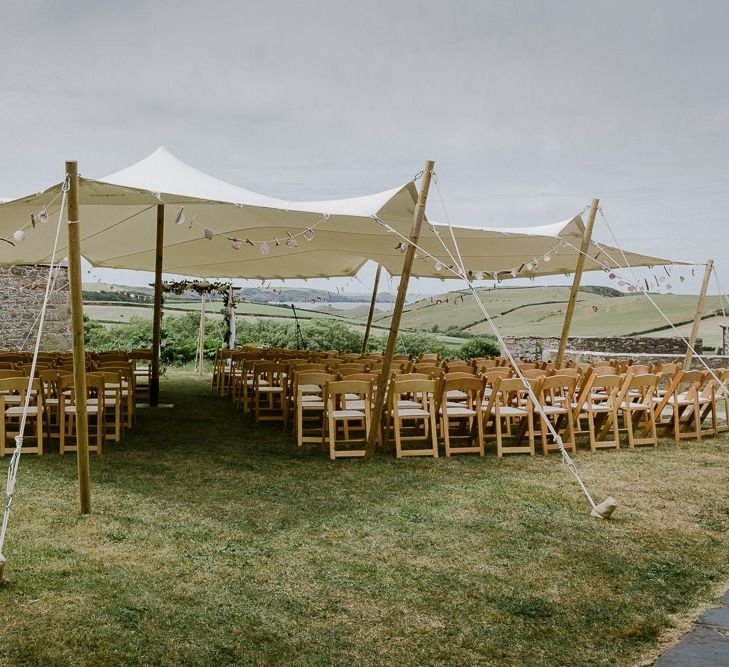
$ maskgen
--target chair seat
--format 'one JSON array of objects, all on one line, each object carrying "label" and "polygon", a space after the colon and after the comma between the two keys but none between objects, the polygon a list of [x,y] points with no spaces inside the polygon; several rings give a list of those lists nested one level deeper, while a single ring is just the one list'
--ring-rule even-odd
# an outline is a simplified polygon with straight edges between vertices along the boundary
[{"label": "chair seat", "polygon": [[300,394],[321,394],[322,390],[321,385],[311,384],[299,384],[298,387]]},{"label": "chair seat", "polygon": [[326,404],[322,401],[303,401],[300,407],[304,410],[323,410]]},{"label": "chair seat", "polygon": [[[446,413],[448,417],[456,417],[475,416],[478,414],[474,410],[462,406],[446,405]],[[443,410],[441,408],[441,414],[443,414]]]},{"label": "chair seat", "polygon": [[527,411],[523,409],[510,406],[500,406],[499,411],[500,415],[509,417],[512,416],[520,416],[522,417],[528,415]]},{"label": "chair seat", "polygon": [[[679,395],[677,401],[675,396],[669,397],[666,402],[667,405],[690,406],[695,404],[695,399],[686,397],[685,395]],[[698,403],[701,405],[705,405],[711,403],[711,398],[703,396],[698,396]],[[660,403],[662,399],[658,398],[654,398],[653,403]]]},{"label": "chair seat", "polygon": [[398,408],[398,418],[417,417],[427,417],[431,414],[428,410],[412,408],[401,409]]},{"label": "chair seat", "polygon": [[360,399],[350,400],[349,398],[346,402],[346,408],[349,410],[357,410],[361,411],[365,409],[365,400]]},{"label": "chair seat", "polygon": [[[116,406],[117,402],[115,398],[106,396],[104,399],[104,407],[112,407]],[[87,405],[98,405],[98,399],[92,398],[87,399]]]},{"label": "chair seat", "polygon": [[[22,415],[24,411],[24,406],[16,406],[14,407],[9,407],[5,409],[5,415]],[[28,406],[28,415],[38,415],[38,408],[34,406]]]},{"label": "chair seat", "polygon": [[643,403],[633,403],[623,402],[620,407],[623,409],[627,409],[628,407],[632,410],[648,410],[652,407]]},{"label": "chair seat", "polygon": [[401,409],[422,409],[422,403],[418,401],[404,399],[402,400],[398,400],[398,408]]},{"label": "chair seat", "polygon": [[347,409],[345,410],[336,410],[331,413],[335,419],[347,419],[351,418],[364,419],[365,417],[365,412],[353,409]]},{"label": "chair seat", "polygon": [[[591,410],[594,414],[595,412],[602,413],[609,413],[613,411],[613,408],[608,405],[599,403],[597,404],[593,404]],[[586,405],[582,407],[581,412],[586,413],[590,411],[589,407]]]},{"label": "chair seat", "polygon": [[283,388],[279,386],[263,386],[259,385],[256,390],[261,393],[281,393],[283,390]]},{"label": "chair seat", "polygon": [[447,399],[464,399],[468,398],[468,393],[458,390],[452,390],[447,392]]},{"label": "chair seat", "polygon": [[554,414],[566,414],[567,410],[566,408],[557,406],[546,405],[541,407],[544,413],[549,415]]},{"label": "chair seat", "polygon": [[[87,406],[87,414],[94,414],[98,413],[98,405],[90,404],[90,402]],[[65,405],[65,413],[70,414],[76,414],[76,405]]]}]

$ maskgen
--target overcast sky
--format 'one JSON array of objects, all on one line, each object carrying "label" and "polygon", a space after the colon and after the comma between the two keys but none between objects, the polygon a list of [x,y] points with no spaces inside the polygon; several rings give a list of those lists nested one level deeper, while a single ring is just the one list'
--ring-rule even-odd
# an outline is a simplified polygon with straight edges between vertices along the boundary
[{"label": "overcast sky", "polygon": [[[627,248],[652,254],[701,262],[712,256],[724,275],[729,215],[729,50],[726,39],[729,3],[722,1],[505,1],[247,1],[101,2],[16,0],[3,3],[0,64],[0,196],[21,196],[60,180],[65,159],[77,159],[83,176],[102,177],[144,157],[161,144],[192,165],[242,187],[289,199],[322,199],[370,193],[401,184],[420,170],[425,159],[434,159],[452,223],[509,226],[550,223],[570,217],[599,195],[607,217]],[[438,281],[416,281],[414,291],[439,291]],[[432,219],[444,219],[434,196],[427,211]],[[610,235],[600,219],[595,237],[609,243]],[[123,271],[119,282],[148,281]],[[695,279],[679,287],[697,289]],[[364,291],[356,281],[349,290]],[[600,275],[586,281],[605,282]]]}]

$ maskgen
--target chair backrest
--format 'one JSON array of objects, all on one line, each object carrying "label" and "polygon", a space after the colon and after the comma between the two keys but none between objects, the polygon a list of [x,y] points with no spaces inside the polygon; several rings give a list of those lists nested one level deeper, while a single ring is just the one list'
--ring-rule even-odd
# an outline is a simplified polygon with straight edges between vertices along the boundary
[{"label": "chair backrest", "polygon": [[637,403],[646,401],[651,401],[657,394],[659,376],[656,374],[646,374],[634,375],[627,373],[622,387],[620,393],[619,400],[631,403]]},{"label": "chair backrest", "polygon": [[346,375],[342,375],[337,373],[338,381],[371,381],[375,386],[379,379],[379,373],[351,373]]},{"label": "chair backrest", "polygon": [[535,362],[517,362],[517,365],[520,370],[529,370],[534,369],[538,367],[538,364]]},{"label": "chair backrest", "polygon": [[7,378],[12,378],[23,377],[24,373],[22,371],[13,369],[0,369],[0,378],[4,379]]},{"label": "chair backrest", "polygon": [[492,368],[487,370],[482,373],[482,377],[487,381],[497,378],[508,378],[512,377],[513,372],[511,368],[504,368],[501,367],[497,368]]},{"label": "chair backrest", "polygon": [[531,380],[532,379],[537,379],[546,377],[546,373],[544,370],[535,368],[529,369],[523,369],[520,367],[521,374],[526,378]]},{"label": "chair backrest", "polygon": [[[21,404],[24,402],[28,387],[28,377],[16,377],[0,379],[0,395],[8,395],[10,394],[19,396],[19,400]],[[42,394],[42,387],[39,378],[34,378],[31,387],[31,396],[35,393],[39,401]]]},{"label": "chair backrest", "polygon": [[354,368],[347,364],[342,366],[332,368],[332,372],[336,374],[342,378],[358,375],[365,374],[368,372],[366,366],[359,368]]},{"label": "chair backrest", "polygon": [[478,375],[478,369],[473,366],[468,364],[464,364],[452,365],[450,363],[445,366],[445,372],[447,376],[453,373],[457,373],[473,375]]},{"label": "chair backrest", "polygon": [[611,365],[597,365],[592,368],[592,374],[599,376],[604,375],[614,375],[616,372],[616,368]]},{"label": "chair backrest", "polygon": [[546,401],[550,403],[555,403],[555,398],[560,397],[565,397],[568,401],[572,401],[575,393],[578,377],[574,375],[568,375],[563,373],[564,369],[560,369],[555,375],[545,377],[540,388],[540,399],[543,403]]},{"label": "chair backrest", "polygon": [[429,363],[416,363],[412,368],[412,372],[423,373],[427,373],[429,374],[436,370],[439,370],[441,367],[437,365]]},{"label": "chair backrest", "polygon": [[565,367],[558,369],[551,369],[551,375],[569,376],[577,378],[581,377],[582,373],[581,369],[577,367]]},{"label": "chair backrest", "polygon": [[458,370],[450,372],[444,372],[442,376],[442,380],[466,379],[478,377],[479,381],[481,379],[473,373],[467,371]]},{"label": "chair backrest", "polygon": [[367,372],[368,368],[368,364],[364,363],[345,363],[341,364],[331,364],[331,370],[341,375],[356,373],[360,373]]},{"label": "chair backrest", "polygon": [[590,376],[584,397],[581,394],[577,401],[576,410],[579,410],[585,401],[589,405],[604,403],[606,401],[608,406],[616,406],[625,381],[625,377],[617,374],[605,374],[603,375],[594,375]]},{"label": "chair backrest", "polygon": [[294,376],[293,385],[293,395],[299,397],[301,394],[300,387],[304,385],[312,385],[320,387],[322,391],[327,382],[337,380],[335,375],[319,371],[306,371],[304,372],[296,372]]},{"label": "chair backrest", "polygon": [[472,405],[479,405],[483,394],[483,381],[481,378],[466,374],[452,374],[457,377],[449,376],[448,374],[439,380],[439,386],[437,390],[439,406],[445,403],[448,399],[448,393],[452,391],[457,391],[464,392],[467,396],[467,404]]},{"label": "chair backrest", "polygon": [[435,394],[437,387],[437,381],[432,379],[422,378],[413,378],[408,375],[396,377],[391,386],[391,393],[392,397],[404,394],[416,393],[421,394]]},{"label": "chair backrest", "polygon": [[633,375],[640,375],[651,374],[651,367],[647,365],[639,364],[635,365],[629,365],[626,372]]},{"label": "chair backrest", "polygon": [[481,358],[472,358],[469,363],[481,371],[485,369],[496,368],[500,363],[498,359],[494,358],[488,358],[485,357]]},{"label": "chair backrest", "polygon": [[[501,378],[497,377],[488,382],[492,387],[492,398],[498,401],[500,405],[513,405],[522,406],[529,410],[533,407],[533,402],[530,394],[521,378],[517,377],[507,378]],[[535,396],[538,396],[544,377],[526,380]]]},{"label": "chair backrest", "polygon": [[336,406],[339,398],[351,394],[366,398],[368,404],[372,396],[373,388],[373,384],[371,380],[343,380],[341,381],[333,381],[327,382],[324,388],[324,392],[325,400],[332,400]]}]

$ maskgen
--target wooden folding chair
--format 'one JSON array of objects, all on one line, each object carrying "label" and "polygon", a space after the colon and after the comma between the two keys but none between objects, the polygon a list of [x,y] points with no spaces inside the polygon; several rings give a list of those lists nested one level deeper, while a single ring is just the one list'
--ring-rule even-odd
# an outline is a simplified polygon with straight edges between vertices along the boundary
[{"label": "wooden folding chair", "polygon": [[[319,371],[309,372],[297,372],[294,379],[295,395],[294,416],[297,446],[301,447],[307,444],[323,444],[325,439],[326,425],[324,419],[325,409],[324,388],[327,383],[336,379],[334,375],[329,374]],[[314,426],[310,425],[313,420]]]},{"label": "wooden folding chair", "polygon": [[[481,416],[483,389],[483,382],[481,378],[469,375],[441,379],[438,394],[439,406],[438,406],[440,434],[444,442],[446,458],[459,453],[478,453],[482,458],[485,454],[483,431],[483,424]],[[458,446],[452,446],[452,441],[465,443]]]},{"label": "wooden folding chair", "polygon": [[[15,447],[14,439],[19,433],[23,413],[30,379],[26,377],[0,378],[0,457],[4,457],[8,452],[12,452]],[[41,382],[36,377],[31,384],[30,397],[24,436],[22,452],[42,455],[44,442],[43,407],[43,394]]]},{"label": "wooden folding chair", "polygon": [[[404,375],[393,379],[390,386],[389,399],[391,422],[396,446],[396,455],[398,459],[407,456],[431,456],[437,459],[438,453],[435,401],[437,381],[432,379],[414,378]],[[413,448],[403,446],[412,443],[423,443],[424,440],[426,444]]]},{"label": "wooden folding chair", "polygon": [[[560,448],[557,442],[549,442],[550,434],[545,418],[549,419],[556,433],[562,438],[562,442],[565,448],[576,452],[573,410],[572,406],[574,401],[577,377],[569,375],[559,374],[544,378],[539,388],[538,398],[544,417],[539,414],[542,450],[545,455],[552,451],[558,451]],[[540,412],[535,406],[535,412]]]},{"label": "wooden folding chair", "polygon": [[[661,412],[656,411],[657,426],[672,429],[676,444],[685,439],[695,439],[699,442],[703,435],[712,435],[716,433],[717,426],[716,407],[713,382],[708,383],[708,393],[702,394],[701,389],[707,377],[707,372],[698,370],[679,371],[674,381],[670,385],[670,391],[663,397],[657,396],[654,401],[660,408]],[[702,429],[702,417],[704,413],[704,407],[708,407],[712,417],[712,427],[708,429]],[[661,420],[666,411],[670,414],[668,421]]]},{"label": "wooden folding chair", "polygon": [[[373,385],[371,380],[344,380],[329,382],[325,385],[325,398],[330,456],[332,460],[342,457],[364,457],[366,453],[366,445],[370,426],[371,408]],[[340,423],[342,427],[343,438],[338,438]]]},{"label": "wooden folding chair", "polygon": [[[620,375],[598,375],[592,374],[586,387],[585,401],[579,406],[579,410],[588,416],[588,430],[590,446],[592,452],[602,448],[620,448],[618,407],[620,391],[624,381]],[[603,436],[599,436],[603,423],[608,423],[608,432]]]},{"label": "wooden folding chair", "polygon": [[[60,454],[77,451],[76,433],[77,429],[76,395],[73,375],[61,375],[58,382],[59,400],[59,450]],[[105,386],[103,377],[90,372],[86,376],[87,406],[89,443],[88,452],[95,452],[100,455],[103,449],[104,433],[103,416],[105,407]]]},{"label": "wooden folding chair", "polygon": [[[528,454],[533,456],[535,452],[534,405],[529,391],[521,378],[503,377],[495,374],[485,378],[486,390],[489,395],[486,403],[482,405],[482,419],[485,432],[491,420],[493,424],[497,449],[497,456],[502,458],[504,454]],[[542,378],[526,380],[535,396],[542,382]],[[525,435],[528,439],[528,444],[523,444]]]},{"label": "wooden folding chair", "polygon": [[[658,376],[653,374],[632,375],[628,373],[620,391],[619,406],[628,438],[628,444],[630,448],[641,445],[651,445],[657,448],[657,438],[655,408],[657,395]],[[604,438],[610,423],[606,422],[601,429],[600,436]],[[644,428],[640,436],[636,438],[636,432],[642,424]]]}]

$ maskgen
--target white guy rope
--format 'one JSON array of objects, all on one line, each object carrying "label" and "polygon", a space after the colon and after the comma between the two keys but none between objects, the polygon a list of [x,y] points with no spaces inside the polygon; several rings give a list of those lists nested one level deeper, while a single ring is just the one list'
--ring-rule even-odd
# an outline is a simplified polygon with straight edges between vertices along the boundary
[{"label": "white guy rope", "polygon": [[[58,217],[58,221],[48,274],[43,304],[41,310],[34,351],[18,436],[15,437],[15,447],[7,473],[6,494],[3,511],[2,525],[0,529],[0,563],[4,562],[3,549],[9,523],[10,509],[13,500],[23,442],[24,432],[27,421],[33,385],[47,307],[51,292],[57,251],[62,219],[66,206],[66,199],[70,184],[69,176],[67,176],[62,187],[62,199]],[[39,422],[42,417],[38,415]]]},{"label": "white guy rope", "polygon": [[[655,301],[647,290],[642,285],[642,281],[638,277],[633,268],[628,261],[626,255],[615,234],[608,222],[601,208],[600,209],[600,214],[609,230],[617,247],[621,253],[625,262],[625,267],[617,261],[598,243],[593,241],[600,249],[602,253],[620,269],[628,269],[633,277],[633,284],[648,300],[687,347],[716,381],[721,387],[723,391],[729,395],[729,389],[727,386],[708,365],[703,358],[680,332],[676,326]],[[579,252],[581,252],[579,248],[573,247]]]},{"label": "white guy rope", "polygon": [[[456,268],[449,266],[443,267],[466,282],[468,287],[497,339],[501,345],[504,352],[522,383],[537,411],[558,447],[564,464],[574,476],[592,508],[596,509],[596,504],[583,481],[574,462],[567,452],[562,440],[540,404],[529,382],[523,375],[502,336],[480,298],[467,274],[459,268],[458,263],[441,240],[443,246],[447,253],[453,259]],[[404,242],[415,247],[415,249],[434,261],[440,262],[435,257],[403,235],[380,218],[375,216],[375,220],[390,232],[396,235]]]}]

